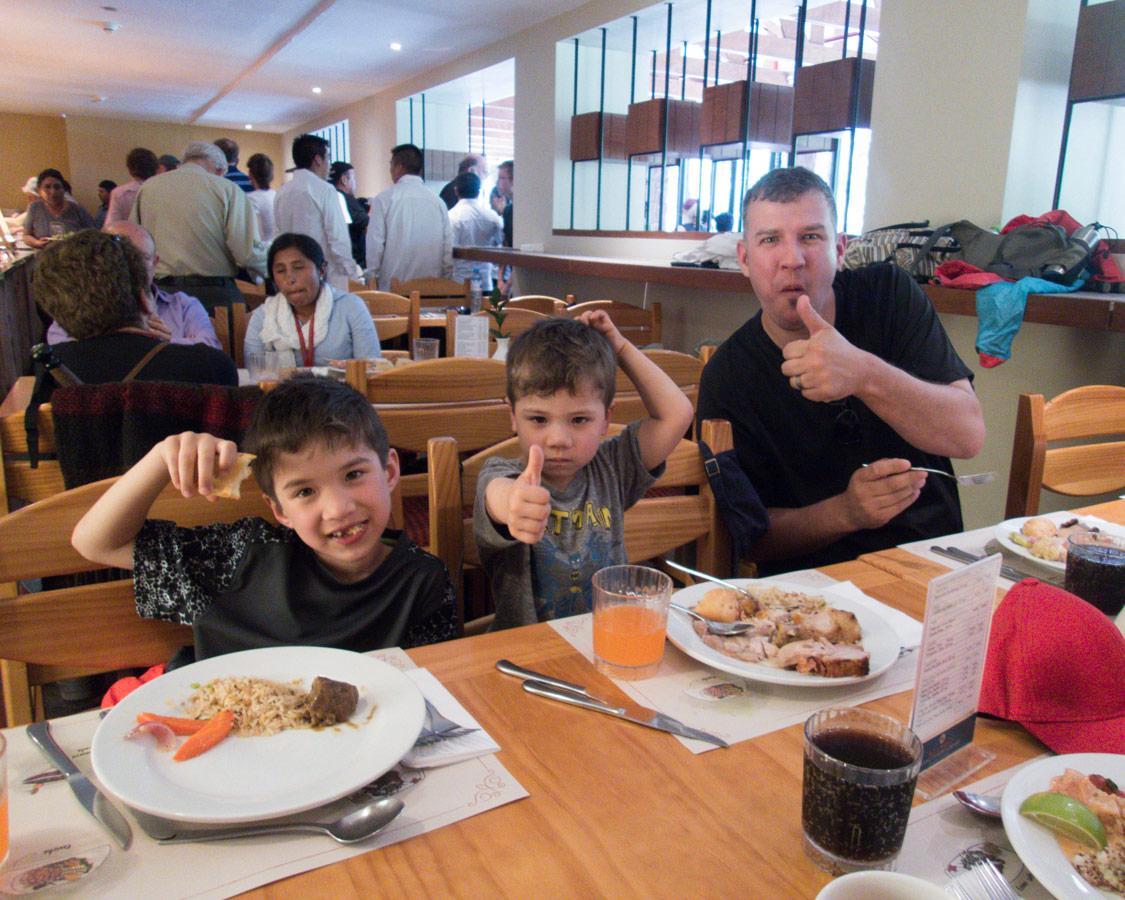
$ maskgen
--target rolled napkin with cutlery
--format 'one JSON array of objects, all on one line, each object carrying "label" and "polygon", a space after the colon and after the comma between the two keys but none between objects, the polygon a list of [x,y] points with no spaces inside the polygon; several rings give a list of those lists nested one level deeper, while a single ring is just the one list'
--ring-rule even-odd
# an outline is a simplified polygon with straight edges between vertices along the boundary
[{"label": "rolled napkin with cutlery", "polygon": [[428,670],[420,668],[405,671],[406,676],[419,688],[425,698],[443,714],[466,728],[478,729],[469,734],[420,746],[415,744],[402,760],[404,765],[414,768],[430,768],[452,764],[499,751],[500,747],[472,716]]}]

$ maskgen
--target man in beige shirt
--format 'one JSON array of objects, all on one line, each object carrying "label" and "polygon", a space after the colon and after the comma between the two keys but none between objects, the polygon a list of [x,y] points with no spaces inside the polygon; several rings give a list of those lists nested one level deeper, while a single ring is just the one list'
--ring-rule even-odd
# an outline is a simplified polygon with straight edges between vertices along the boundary
[{"label": "man in beige shirt", "polygon": [[129,219],[147,228],[161,250],[154,284],[168,292],[183,291],[198,298],[209,311],[244,299],[233,281],[239,268],[265,275],[267,249],[260,240],[256,215],[244,192],[235,184],[221,176],[227,171],[226,157],[215,144],[196,142],[187,145],[180,168],[147,179],[138,193]]}]

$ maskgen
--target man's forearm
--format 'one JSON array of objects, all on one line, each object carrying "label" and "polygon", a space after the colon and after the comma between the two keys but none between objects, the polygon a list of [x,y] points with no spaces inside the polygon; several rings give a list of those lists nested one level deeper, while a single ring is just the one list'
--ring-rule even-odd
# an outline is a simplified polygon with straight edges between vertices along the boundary
[{"label": "man's forearm", "polygon": [[771,508],[767,510],[771,522],[768,531],[752,545],[747,555],[755,561],[767,561],[792,557],[817,550],[857,530],[848,521],[844,510],[843,495],[838,495],[803,508]]}]

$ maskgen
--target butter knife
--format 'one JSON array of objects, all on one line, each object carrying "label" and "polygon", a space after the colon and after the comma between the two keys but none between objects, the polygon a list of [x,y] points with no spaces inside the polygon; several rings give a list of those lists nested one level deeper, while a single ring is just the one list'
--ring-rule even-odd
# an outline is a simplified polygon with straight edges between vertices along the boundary
[{"label": "butter knife", "polygon": [[[930,547],[932,553],[967,564],[977,562],[984,558],[953,546],[943,547],[934,545]],[[1022,580],[1028,576],[1007,565],[1001,565],[1000,574],[1006,579],[1017,582]]]},{"label": "butter knife", "polygon": [[67,784],[81,804],[112,836],[124,850],[128,850],[132,837],[132,831],[126,819],[76,766],[52,737],[48,721],[40,721],[27,726],[27,736],[60,771],[66,775]]}]

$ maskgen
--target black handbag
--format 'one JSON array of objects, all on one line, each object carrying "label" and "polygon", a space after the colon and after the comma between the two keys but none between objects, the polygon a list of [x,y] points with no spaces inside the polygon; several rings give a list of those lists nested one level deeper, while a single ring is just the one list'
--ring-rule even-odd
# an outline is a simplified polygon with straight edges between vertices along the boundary
[{"label": "black handbag", "polygon": [[738,562],[756,540],[766,533],[769,527],[768,513],[751,481],[739,465],[734,450],[728,450],[714,455],[705,442],[699,441],[699,448],[708,480],[731,538],[731,572],[736,573]]}]

